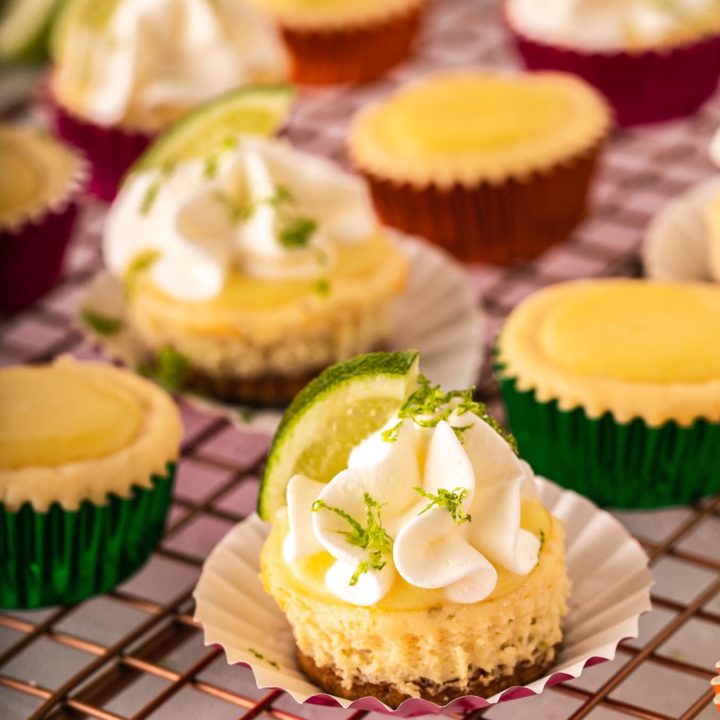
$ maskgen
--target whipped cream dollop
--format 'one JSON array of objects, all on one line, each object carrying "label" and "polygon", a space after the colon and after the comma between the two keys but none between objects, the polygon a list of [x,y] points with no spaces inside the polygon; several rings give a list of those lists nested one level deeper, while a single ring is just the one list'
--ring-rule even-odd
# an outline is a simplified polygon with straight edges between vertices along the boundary
[{"label": "whipped cream dollop", "polygon": [[712,138],[710,145],[709,151],[710,157],[713,163],[720,169],[720,128],[718,128]]},{"label": "whipped cream dollop", "polygon": [[462,604],[483,601],[496,588],[498,566],[524,576],[536,566],[541,545],[538,537],[520,527],[522,498],[536,498],[534,476],[528,465],[519,459],[499,432],[477,414],[460,404],[436,422],[427,423],[427,417],[394,417],[384,430],[371,436],[352,451],[347,467],[325,485],[302,475],[292,476],[287,489],[289,528],[283,547],[284,561],[289,564],[325,549],[335,560],[324,578],[327,589],[348,603],[365,606],[377,604],[399,579],[419,589],[439,589],[448,601]]},{"label": "whipped cream dollop", "polygon": [[244,136],[217,156],[182,163],[169,170],[158,169],[130,175],[109,213],[104,234],[104,254],[107,268],[121,278],[143,257],[154,257],[149,271],[155,284],[169,295],[182,301],[199,302],[209,300],[221,293],[228,275],[235,270],[260,279],[323,279],[334,267],[339,246],[366,241],[378,228],[365,183],[327,159],[304,153],[283,140]]},{"label": "whipped cream dollop", "polygon": [[523,33],[538,40],[591,50],[604,51],[615,51],[637,46],[644,47],[660,44],[675,37],[720,30],[720,16],[716,0],[550,0],[543,2],[536,0],[507,0],[506,11],[511,24]]},{"label": "whipped cream dollop", "polygon": [[278,33],[271,21],[249,3],[238,0],[121,0],[104,26],[93,28],[79,24],[69,28],[60,56],[56,58],[58,88],[74,95],[79,91],[78,101],[84,113],[97,123],[107,125],[119,123],[138,110],[146,112],[159,108],[188,108],[249,82],[284,78],[287,74],[287,59]]}]

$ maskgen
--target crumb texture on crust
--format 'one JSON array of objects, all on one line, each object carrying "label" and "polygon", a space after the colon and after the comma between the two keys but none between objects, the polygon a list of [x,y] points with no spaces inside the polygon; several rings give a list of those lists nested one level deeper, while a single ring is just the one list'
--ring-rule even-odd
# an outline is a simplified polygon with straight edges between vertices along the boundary
[{"label": "crumb texture on crust", "polygon": [[420,609],[389,609],[355,606],[305,592],[296,583],[288,582],[288,574],[279,550],[281,543],[268,541],[261,554],[261,575],[266,589],[275,599],[291,625],[301,663],[312,678],[328,691],[346,697],[371,687],[387,693],[392,705],[407,697],[451,697],[486,689],[490,694],[516,676],[526,682],[530,681],[529,670],[536,671],[538,678],[555,659],[556,647],[562,640],[562,620],[567,611],[568,581],[564,561],[563,528],[554,518],[537,567],[508,593],[471,605],[443,603]]},{"label": "crumb texture on crust", "polygon": [[66,510],[76,510],[85,499],[97,505],[106,504],[108,493],[128,498],[134,486],[148,488],[152,486],[152,475],[166,475],[168,463],[176,460],[182,434],[182,426],[178,410],[169,395],[150,382],[128,371],[105,364],[78,362],[69,357],[63,357],[56,361],[55,365],[77,376],[78,380],[87,384],[87,392],[93,392],[93,387],[112,387],[139,406],[139,429],[129,441],[107,453],[53,465],[29,465],[21,467],[0,469],[0,501],[7,510],[15,511],[28,501],[36,511],[45,512],[56,501]]},{"label": "crumb texture on crust", "polygon": [[720,337],[720,288],[702,283],[673,283],[612,279],[574,281],[552,286],[533,295],[512,312],[499,336],[498,347],[503,376],[514,378],[521,391],[533,390],[539,402],[557,401],[561,411],[581,407],[590,418],[610,412],[618,422],[627,422],[639,417],[652,427],[671,421],[686,426],[701,418],[713,422],[720,420],[720,361],[709,338]]},{"label": "crumb texture on crust", "polygon": [[395,182],[424,187],[431,185],[448,188],[456,184],[472,186],[482,182],[498,183],[528,178],[533,172],[542,172],[588,152],[602,143],[610,130],[612,118],[608,104],[597,91],[581,80],[561,73],[540,72],[529,75],[505,75],[469,70],[438,73],[400,89],[383,102],[360,113],[353,122],[349,140],[349,153],[355,164],[364,172]]}]

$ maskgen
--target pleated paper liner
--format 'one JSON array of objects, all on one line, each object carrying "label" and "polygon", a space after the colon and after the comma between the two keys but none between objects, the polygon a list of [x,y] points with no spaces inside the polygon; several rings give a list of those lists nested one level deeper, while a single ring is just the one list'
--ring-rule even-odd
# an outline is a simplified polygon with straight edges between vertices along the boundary
[{"label": "pleated paper liner", "polygon": [[57,501],[45,512],[36,511],[28,502],[18,510],[10,511],[0,502],[0,607],[31,609],[60,604],[76,603],[96,594],[107,592],[137,571],[146,561],[161,539],[170,503],[175,474],[175,465],[169,462],[165,476],[152,476],[152,486],[148,488],[133,487],[127,499],[111,493],[105,505],[96,505],[86,500],[75,510],[65,510]]},{"label": "pleated paper liner", "polygon": [[88,164],[78,155],[76,161],[76,169],[64,195],[57,203],[18,223],[6,227],[0,226],[0,312],[14,312],[28,306],[52,288],[61,276],[64,259],[78,212],[78,200],[85,190],[89,174]]},{"label": "pleated paper liner", "polygon": [[[484,318],[469,286],[463,269],[444,252],[418,239],[403,237],[397,239],[410,265],[408,283],[402,294],[390,306],[390,331],[384,343],[384,350],[418,349],[422,353],[424,374],[447,389],[472,386],[476,384],[483,356],[484,332]],[[121,284],[106,271],[93,278],[81,303],[80,328],[108,355],[133,368],[149,361],[149,352],[138,335],[127,322]],[[281,411],[225,402],[187,392],[182,396],[203,410],[221,414],[243,428],[272,433],[277,427],[282,415]],[[114,334],[99,334],[82,319],[83,311],[118,321],[121,330]]]},{"label": "pleated paper liner", "polygon": [[720,192],[720,177],[716,176],[697,184],[670,202],[654,217],[645,234],[642,252],[645,271],[648,276],[654,279],[668,281],[711,281],[709,239],[709,229],[706,222],[705,211],[713,197]]},{"label": "pleated paper liner", "polygon": [[360,84],[377,78],[408,57],[420,29],[426,3],[422,2],[414,5],[407,10],[367,23],[334,28],[307,28],[281,24],[282,34],[291,59],[293,81],[303,84]]},{"label": "pleated paper liner", "polygon": [[123,178],[131,166],[153,140],[153,135],[129,130],[118,126],[102,126],[79,116],[67,108],[47,89],[45,93],[46,105],[52,122],[58,135],[83,152],[91,166],[90,192],[97,198],[109,202],[114,199]]},{"label": "pleated paper liner", "polygon": [[603,93],[614,107],[619,127],[629,127],[671,120],[692,115],[715,93],[720,75],[720,34],[678,46],[637,52],[593,52],[545,43],[529,37],[514,27],[506,16],[506,25],[513,41],[526,67],[530,70],[555,70],[575,74],[587,81]]},{"label": "pleated paper liner", "polygon": [[[421,699],[406,700],[393,713],[401,717],[446,713],[464,714],[496,703],[541,693],[545,688],[580,675],[584,668],[614,658],[618,644],[624,639],[637,637],[639,616],[650,609],[650,590],[652,578],[644,551],[616,519],[580,496],[541,479],[539,483],[540,499],[553,515],[563,522],[566,534],[566,561],[572,589],[564,631],[564,647],[555,665],[546,676],[524,686],[510,688],[489,698],[466,696],[455,700],[443,707]],[[242,664],[251,667],[259,688],[277,687],[287,692],[298,702],[389,713],[393,711],[374,697],[367,697],[353,701],[327,694],[308,680],[298,668],[290,626],[272,598],[265,593],[259,577],[259,554],[270,527],[253,515],[231,530],[209,556],[195,591],[196,618],[203,627],[205,644],[222,646],[229,664]]]},{"label": "pleated paper liner", "polygon": [[524,177],[510,177],[500,182],[481,181],[471,187],[458,183],[448,188],[433,184],[421,186],[387,179],[360,167],[369,184],[376,211],[385,223],[410,233],[426,237],[446,249],[462,261],[507,265],[535,257],[553,245],[564,241],[588,213],[589,193],[603,145],[599,143],[586,151],[544,170],[530,172]]},{"label": "pleated paper liner", "polygon": [[571,410],[561,410],[556,400],[541,403],[533,390],[520,390],[515,379],[505,375],[499,365],[497,375],[511,430],[516,437],[520,454],[537,472],[592,499],[600,505],[621,508],[656,508],[675,505],[686,505],[720,491],[720,424],[700,419],[687,428],[670,421],[659,427],[651,427],[639,418],[620,424],[609,411],[597,418],[588,417],[580,406]]}]

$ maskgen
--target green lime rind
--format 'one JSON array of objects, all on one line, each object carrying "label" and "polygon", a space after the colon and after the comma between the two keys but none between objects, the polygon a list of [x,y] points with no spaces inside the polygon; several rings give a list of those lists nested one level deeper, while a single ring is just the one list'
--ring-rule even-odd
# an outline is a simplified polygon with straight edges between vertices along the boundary
[{"label": "green lime rind", "polygon": [[49,36],[56,17],[66,0],[8,0],[0,5],[0,63],[29,63],[43,61],[47,55]]},{"label": "green lime rind", "polygon": [[294,86],[287,84],[258,84],[244,87],[225,94],[183,116],[158,138],[143,154],[130,169],[129,174],[156,168],[170,168],[178,162],[201,158],[209,158],[227,148],[228,142],[243,134],[271,136],[281,128],[289,114],[296,95]]},{"label": "green lime rind", "polygon": [[352,447],[369,435],[382,427],[398,409],[415,387],[418,375],[419,355],[417,350],[391,353],[381,352],[362,355],[328,368],[299,393],[287,410],[272,442],[259,494],[257,511],[262,519],[271,520],[279,508],[285,505],[285,493],[288,480],[300,471],[318,481],[327,482],[345,467]]}]

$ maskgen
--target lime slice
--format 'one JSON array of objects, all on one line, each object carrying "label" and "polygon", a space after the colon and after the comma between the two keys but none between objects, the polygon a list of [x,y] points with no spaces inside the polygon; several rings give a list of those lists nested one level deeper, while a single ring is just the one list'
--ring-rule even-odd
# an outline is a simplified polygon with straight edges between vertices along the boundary
[{"label": "lime slice", "polygon": [[65,57],[66,46],[70,40],[72,31],[81,28],[85,31],[96,34],[102,33],[109,23],[115,12],[120,0],[61,0],[61,9],[53,26],[50,41],[53,57],[57,63]]},{"label": "lime slice", "polygon": [[14,62],[39,60],[44,57],[48,32],[55,13],[63,3],[63,0],[8,0],[0,5],[0,60]]},{"label": "lime slice", "polygon": [[374,353],[360,356],[327,369],[300,392],[287,410],[273,440],[259,494],[258,513],[264,520],[271,520],[278,508],[284,506],[286,485],[294,474],[301,473],[318,481],[327,482],[346,467],[351,449],[369,435],[382,427],[398,409],[415,386],[418,373],[418,353],[414,351],[392,353]]},{"label": "lime slice", "polygon": [[223,95],[184,116],[159,137],[145,152],[130,170],[132,172],[171,166],[177,162],[200,158],[208,158],[221,151],[240,134],[247,134],[268,136],[274,134],[282,126],[290,111],[295,95],[294,86],[285,84],[271,85],[250,85]]}]

